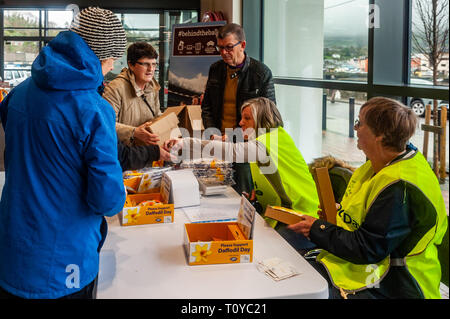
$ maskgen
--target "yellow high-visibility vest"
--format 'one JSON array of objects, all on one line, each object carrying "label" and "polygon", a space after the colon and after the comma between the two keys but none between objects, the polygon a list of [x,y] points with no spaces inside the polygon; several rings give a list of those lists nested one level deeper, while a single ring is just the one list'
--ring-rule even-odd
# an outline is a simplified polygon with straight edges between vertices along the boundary
[{"label": "yellow high-visibility vest", "polygon": [[[318,218],[317,212],[319,204],[319,201],[315,183],[306,163],[291,137],[281,126],[265,134],[258,136],[257,140],[265,145],[268,154],[271,162],[269,166],[260,166],[255,162],[250,163],[251,172],[258,201],[262,206],[265,211],[266,205],[279,206],[284,206],[277,190],[281,185],[272,185],[266,177],[265,173],[268,169],[272,171],[278,171],[284,191],[292,203],[291,208],[296,211]],[[272,227],[275,227],[277,221],[267,218],[267,220]]]},{"label": "yellow high-visibility vest", "polygon": [[422,193],[431,204],[435,211],[430,212],[435,220],[435,226],[428,230],[410,251],[405,258],[393,260],[388,256],[379,263],[371,265],[364,265],[354,264],[338,257],[324,250],[317,256],[317,261],[322,263],[327,269],[334,286],[350,293],[376,286],[383,280],[390,266],[395,265],[405,265],[420,287],[425,298],[440,298],[440,292],[439,288],[441,275],[441,270],[436,246],[440,244],[447,228],[447,217],[445,205],[437,179],[422,154],[417,152],[411,157],[405,158],[385,167],[374,176],[371,161],[367,162],[355,171],[350,180],[341,204],[341,209],[336,216],[337,225],[349,231],[356,231],[364,221],[367,213],[379,194],[387,187],[400,180],[408,183]]}]

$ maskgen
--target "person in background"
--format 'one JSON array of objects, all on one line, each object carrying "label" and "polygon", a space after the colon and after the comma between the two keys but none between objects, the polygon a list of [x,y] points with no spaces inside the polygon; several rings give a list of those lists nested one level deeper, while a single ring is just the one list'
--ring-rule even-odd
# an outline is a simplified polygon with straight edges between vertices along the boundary
[{"label": "person in background", "polygon": [[137,42],[129,46],[127,53],[128,68],[124,68],[118,76],[107,85],[105,87],[103,96],[114,108],[116,115],[116,129],[120,140],[127,145],[137,144],[142,145],[157,144],[159,138],[156,134],[152,134],[147,128],[151,121],[162,114],[160,109],[159,94],[160,86],[154,77],[157,66],[158,53],[151,45],[145,42]]},{"label": "person in background", "polygon": [[[317,212],[319,201],[315,183],[306,163],[291,137],[283,128],[282,118],[274,102],[264,97],[259,97],[244,102],[241,108],[242,115],[240,124],[246,141],[234,142],[224,142],[217,140],[202,140],[194,138],[187,138],[165,142],[166,151],[170,145],[174,152],[178,149],[182,149],[182,158],[196,159],[195,156],[199,155],[242,163],[250,163],[252,177],[255,184],[255,193],[263,213],[268,205],[285,207],[311,216],[318,217]],[[286,228],[286,225],[266,217],[267,222],[273,227],[295,248],[301,253],[316,246],[304,237]],[[212,154],[204,150],[213,150]]]},{"label": "person in background", "polygon": [[[205,129],[216,128],[221,132],[224,141],[226,137],[227,129],[232,130],[238,127],[241,120],[241,106],[245,100],[258,97],[265,97],[276,103],[274,85],[271,71],[265,64],[250,57],[245,53],[246,43],[245,31],[239,24],[230,23],[220,28],[217,38],[217,49],[223,59],[211,65],[204,95],[201,103],[202,113],[202,118]],[[234,179],[237,184],[233,186],[238,193],[245,192],[250,193],[253,188],[250,169],[248,163],[236,163],[233,167],[235,171]]]},{"label": "person in background", "polygon": [[5,182],[0,203],[0,298],[95,298],[99,267],[99,252],[106,237],[105,216],[113,216],[122,210],[125,200],[125,193],[120,165],[118,160],[114,110],[97,92],[105,74],[111,69],[114,61],[123,55],[126,45],[125,31],[115,14],[110,11],[95,7],[90,7],[81,11],[74,19],[68,31],[61,32],[42,49],[32,65],[32,76],[12,90],[0,105],[0,115],[5,133]]},{"label": "person in background", "polygon": [[319,247],[323,249],[312,264],[329,282],[330,298],[440,298],[440,287],[441,270],[436,246],[441,243],[448,226],[446,210],[438,180],[423,155],[408,141],[414,133],[417,123],[417,119],[412,110],[397,101],[382,97],[369,99],[360,109],[359,118],[354,124],[358,139],[357,144],[369,160],[356,170],[352,175],[336,216],[336,225],[305,215],[305,220],[287,227],[306,236]]}]

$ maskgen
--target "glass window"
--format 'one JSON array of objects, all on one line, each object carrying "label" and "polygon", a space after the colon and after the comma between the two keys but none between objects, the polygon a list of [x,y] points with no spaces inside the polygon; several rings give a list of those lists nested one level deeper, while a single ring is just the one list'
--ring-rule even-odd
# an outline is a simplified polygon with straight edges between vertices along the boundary
[{"label": "glass window", "polygon": [[12,71],[5,71],[5,80],[7,81],[12,79]]},{"label": "glass window", "polygon": [[9,67],[14,68],[31,68],[31,64],[37,56],[39,52],[39,42],[35,41],[4,41],[4,63],[5,69]]},{"label": "glass window", "polygon": [[159,32],[159,14],[124,14],[124,16],[123,25],[125,29],[154,29]]},{"label": "glass window", "polygon": [[[407,106],[411,107],[418,116],[418,124],[415,133],[409,141],[416,146],[423,155],[424,153],[424,132],[422,129],[422,124],[425,124],[425,110],[427,105],[430,105],[431,112],[431,116],[428,124],[434,125],[433,109],[434,107],[434,100],[429,98],[425,98],[418,96],[414,96],[412,97],[408,97],[407,101]],[[449,123],[448,120],[449,115],[448,111],[449,105],[448,101],[440,100],[436,100],[437,104],[437,108],[438,114],[436,121],[437,121],[436,125],[441,125],[441,117],[440,110],[445,107],[447,110],[447,118],[446,123],[447,131],[448,132]],[[433,152],[434,148],[433,143],[433,133],[429,133],[428,138],[427,159],[431,166],[433,165]],[[446,148],[446,166],[448,169],[449,161],[449,134],[447,132],[446,136],[445,148]],[[440,148],[440,143],[442,143],[439,136],[438,150]]]},{"label": "glass window", "polygon": [[311,162],[314,158],[321,156],[322,150],[322,131],[321,127],[322,105],[322,89],[314,88],[289,86],[276,84],[275,87],[276,93],[277,105],[283,120],[284,128],[293,139],[297,147],[301,152],[304,158],[307,163]]},{"label": "glass window", "polygon": [[338,0],[324,0],[324,78],[329,79],[353,81],[367,81],[368,61],[368,30],[367,26],[368,4],[367,0],[346,1]]},{"label": "glass window", "polygon": [[[354,122],[358,117],[361,106],[367,101],[367,93],[363,92],[355,92],[339,90],[323,90],[324,98],[326,95],[326,130],[323,131],[322,140],[322,156],[330,155],[334,157],[345,161],[356,168],[366,161],[364,153],[357,148],[357,140],[356,133],[353,129]],[[354,100],[353,118],[350,118],[350,99]],[[353,137],[350,137],[350,128],[353,132]]]},{"label": "glass window", "polygon": [[[448,36],[449,24],[449,11],[448,2],[445,6],[445,1],[437,1],[438,5],[435,16],[437,21],[435,30],[433,27],[433,17],[432,2],[428,0],[412,0],[412,31],[411,70],[411,84],[428,85],[449,86],[449,40]],[[434,64],[430,62],[433,50],[433,33],[436,37],[438,59]],[[433,77],[433,70],[436,69],[435,79]]]},{"label": "glass window", "polygon": [[316,1],[312,0],[286,0],[281,3],[274,1],[264,0],[264,62],[271,68],[274,75],[282,77],[298,77],[318,79],[324,78],[329,79],[353,81],[367,81],[368,51],[368,0],[355,0],[351,1],[333,0]]},{"label": "glass window", "polygon": [[15,10],[4,10],[4,27],[13,27],[11,28],[18,27],[39,28],[39,11],[37,10],[24,11],[20,10],[21,11]]},{"label": "glass window", "polygon": [[48,11],[47,16],[46,27],[49,28],[55,28],[68,29],[72,21],[73,17],[73,11]]},{"label": "glass window", "polygon": [[4,36],[18,37],[23,36],[32,36],[36,37],[39,36],[39,29],[5,29],[4,32]]}]

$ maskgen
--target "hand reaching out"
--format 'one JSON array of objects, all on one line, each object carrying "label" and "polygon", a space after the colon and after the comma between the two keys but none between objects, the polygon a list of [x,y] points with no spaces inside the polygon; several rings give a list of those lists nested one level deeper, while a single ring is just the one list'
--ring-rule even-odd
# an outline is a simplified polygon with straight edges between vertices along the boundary
[{"label": "hand reaching out", "polygon": [[182,139],[172,139],[165,141],[163,145],[164,150],[168,152],[172,151],[172,148],[174,151],[178,151],[181,147],[182,149]]},{"label": "hand reaching out", "polygon": [[169,152],[167,151],[162,147],[160,147],[160,160],[169,161],[174,163],[177,158]]}]

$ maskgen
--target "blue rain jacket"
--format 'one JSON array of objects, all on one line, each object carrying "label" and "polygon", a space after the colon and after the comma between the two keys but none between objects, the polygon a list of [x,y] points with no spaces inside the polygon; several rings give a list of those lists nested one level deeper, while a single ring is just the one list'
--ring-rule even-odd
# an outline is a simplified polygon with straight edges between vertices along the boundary
[{"label": "blue rain jacket", "polygon": [[96,92],[103,80],[100,61],[82,38],[72,31],[62,32],[42,50],[32,65],[32,76],[11,91],[0,105],[0,114],[5,134],[5,181],[0,204],[0,286],[5,290],[20,297],[29,298],[56,298],[77,292],[95,279],[99,269],[99,252],[106,233],[101,226],[105,216],[113,216],[123,208],[125,197],[121,168],[118,159],[114,109]]}]

